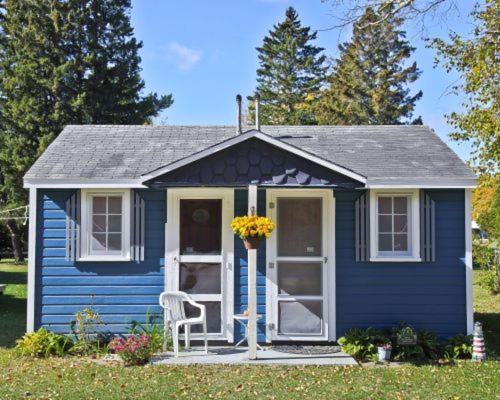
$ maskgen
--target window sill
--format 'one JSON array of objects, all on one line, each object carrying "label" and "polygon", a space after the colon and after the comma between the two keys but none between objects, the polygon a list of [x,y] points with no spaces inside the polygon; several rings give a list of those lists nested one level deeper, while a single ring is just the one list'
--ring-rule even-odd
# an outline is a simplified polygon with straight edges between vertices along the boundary
[{"label": "window sill", "polygon": [[380,256],[376,257],[372,257],[370,258],[370,262],[420,262],[423,260],[419,257],[409,256]]},{"label": "window sill", "polygon": [[119,256],[91,256],[87,257],[82,257],[77,259],[77,262],[128,262],[132,261],[131,257]]}]

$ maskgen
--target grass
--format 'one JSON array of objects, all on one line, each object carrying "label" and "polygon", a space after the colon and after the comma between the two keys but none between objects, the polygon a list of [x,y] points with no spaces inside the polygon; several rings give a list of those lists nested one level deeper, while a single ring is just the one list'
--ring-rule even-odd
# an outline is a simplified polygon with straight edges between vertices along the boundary
[{"label": "grass", "polygon": [[196,399],[221,398],[306,399],[304,398],[328,399],[499,399],[500,385],[499,335],[500,331],[500,296],[492,296],[479,287],[475,286],[475,301],[478,319],[483,321],[489,352],[497,358],[484,363],[461,362],[454,366],[420,366],[408,365],[398,368],[325,367],[245,366],[155,366],[138,367],[103,366],[89,360],[74,357],[45,359],[19,358],[12,349],[15,339],[23,334],[25,323],[25,266],[16,266],[0,261],[0,282],[9,284],[7,291],[0,299],[0,399],[34,398],[69,399],[156,399],[175,398]]}]

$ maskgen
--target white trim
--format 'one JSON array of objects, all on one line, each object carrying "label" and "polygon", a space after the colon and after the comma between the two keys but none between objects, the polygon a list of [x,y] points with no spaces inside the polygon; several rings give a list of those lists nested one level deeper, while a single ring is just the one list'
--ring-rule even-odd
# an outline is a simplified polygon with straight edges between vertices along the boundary
[{"label": "white trim", "polygon": [[472,334],[474,329],[474,320],[473,297],[473,271],[472,248],[472,219],[471,212],[472,214],[471,199],[471,189],[466,189],[465,192],[465,256],[466,278],[466,308],[467,334]]},{"label": "white trim", "polygon": [[[421,261],[420,254],[420,235],[419,202],[419,190],[415,189],[409,190],[370,190],[370,262],[417,262]],[[378,209],[377,205],[379,195],[396,196],[408,196],[410,200],[410,206],[408,211],[409,235],[409,249],[407,254],[400,254],[395,253],[391,254],[388,252],[384,254],[379,254],[378,247]]]},{"label": "white trim", "polygon": [[146,188],[148,187],[142,184],[141,180],[135,179],[98,179],[88,182],[84,179],[34,179],[36,180],[28,179],[24,179],[24,188],[37,188],[41,189],[46,188],[51,188],[94,189],[115,189],[138,188]]},{"label": "white trim", "polygon": [[[323,220],[327,222],[323,226],[323,254],[319,257],[289,257],[279,258],[280,261],[290,259],[298,262],[302,260],[313,261],[319,261],[323,263],[323,293],[321,297],[323,301],[323,308],[324,330],[321,335],[285,335],[277,333],[277,270],[277,234],[271,235],[266,246],[266,323],[266,342],[283,340],[312,341],[336,341],[336,287],[335,270],[336,266],[335,257],[335,200],[332,189],[303,188],[305,189],[267,189],[266,198],[266,215],[277,223],[277,197],[288,197],[321,198],[323,202],[322,210]],[[274,330],[270,330],[270,324],[274,324]],[[270,263],[274,263],[274,267],[270,269]],[[274,203],[274,207],[270,208],[270,203]],[[327,262],[323,262],[326,256]],[[285,301],[292,299],[281,299]]]},{"label": "white trim", "polygon": [[[164,286],[166,291],[179,291],[179,262],[197,262],[202,261],[220,262],[223,282],[221,295],[204,295],[203,300],[198,299],[196,295],[192,295],[196,301],[207,301],[211,300],[221,301],[221,306],[223,329],[222,334],[208,334],[208,340],[226,340],[232,344],[234,340],[234,322],[233,318],[234,310],[234,237],[230,225],[234,212],[234,188],[171,188],[166,191],[167,211],[167,222],[165,226],[165,267]],[[222,254],[214,256],[180,255],[179,247],[180,199],[222,199]],[[198,335],[192,333],[191,337],[196,340]]]},{"label": "white trim", "polygon": [[[248,291],[247,299],[248,305],[248,328],[247,330],[248,356],[250,360],[255,360],[257,357],[257,293],[256,285],[257,267],[257,249],[247,249]],[[248,200],[247,207],[248,215],[258,215],[258,203],[257,199],[258,195],[257,189],[257,185],[251,183],[248,187]]]},{"label": "white trim", "polygon": [[[131,261],[130,240],[130,231],[131,219],[130,215],[131,207],[131,200],[130,189],[83,189],[81,192],[81,239],[80,243],[81,247],[80,256],[78,261],[107,261],[111,262],[118,261]],[[89,250],[90,246],[90,237],[91,217],[90,213],[91,199],[95,195],[122,195],[122,247],[121,254],[90,254]]]},{"label": "white trim", "polygon": [[145,182],[159,176],[172,171],[195,161],[216,153],[251,138],[256,138],[289,152],[297,155],[334,171],[342,174],[360,182],[365,183],[367,178],[350,170],[323,159],[277,139],[258,131],[252,130],[236,136],[194,154],[143,175],[140,181]]},{"label": "white trim", "polygon": [[457,185],[453,183],[449,185],[447,185],[445,180],[442,184],[436,185],[421,183],[423,184],[410,184],[406,185],[394,184],[395,185],[387,184],[368,184],[364,187],[367,189],[459,189],[470,188],[474,188],[478,185],[471,185],[467,184],[461,185]]},{"label": "white trim", "polygon": [[33,332],[35,328],[35,311],[36,271],[36,255],[37,209],[37,188],[30,188],[29,193],[29,226],[28,249],[28,265],[27,288],[27,332]]}]

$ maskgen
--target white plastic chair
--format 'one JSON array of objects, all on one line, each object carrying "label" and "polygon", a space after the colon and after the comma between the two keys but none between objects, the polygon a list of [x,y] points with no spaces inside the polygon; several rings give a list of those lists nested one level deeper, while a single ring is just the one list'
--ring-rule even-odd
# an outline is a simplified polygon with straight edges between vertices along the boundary
[{"label": "white plastic chair", "polygon": [[[183,325],[185,328],[185,347],[189,349],[190,343],[191,325],[201,324],[203,328],[204,343],[205,349],[205,354],[208,354],[207,332],[206,313],[205,305],[200,304],[194,301],[187,293],[178,291],[176,292],[162,292],[159,298],[159,302],[164,310],[164,351],[166,351],[166,340],[169,323],[172,328],[172,335],[175,357],[178,357],[178,350],[179,328]],[[184,304],[185,301],[200,310],[200,316],[192,318],[187,318],[185,313]]]}]

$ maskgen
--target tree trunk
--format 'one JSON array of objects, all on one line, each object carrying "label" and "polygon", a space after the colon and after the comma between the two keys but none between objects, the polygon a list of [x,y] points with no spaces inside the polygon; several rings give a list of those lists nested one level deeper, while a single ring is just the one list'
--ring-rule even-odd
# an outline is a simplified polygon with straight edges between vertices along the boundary
[{"label": "tree trunk", "polygon": [[23,253],[23,249],[21,237],[22,235],[22,229],[19,229],[16,223],[12,220],[8,220],[6,224],[11,236],[12,247],[14,258],[16,262],[23,262],[25,259]]}]

